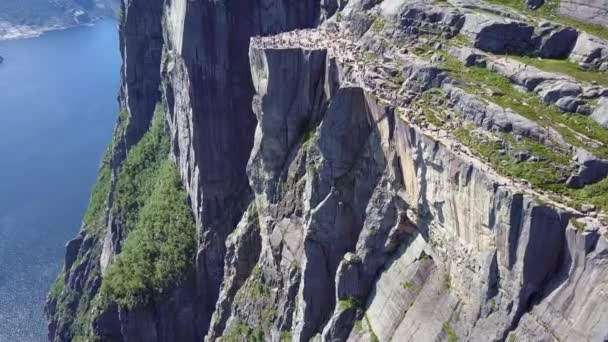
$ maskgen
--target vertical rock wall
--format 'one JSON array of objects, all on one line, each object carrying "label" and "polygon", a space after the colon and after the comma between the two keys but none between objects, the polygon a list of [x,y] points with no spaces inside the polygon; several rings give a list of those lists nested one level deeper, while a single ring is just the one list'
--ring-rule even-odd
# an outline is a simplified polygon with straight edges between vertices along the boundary
[{"label": "vertical rock wall", "polygon": [[165,63],[163,67],[163,82],[168,114],[174,146],[173,151],[192,202],[192,206],[200,228],[197,277],[204,314],[204,321],[208,324],[218,296],[220,283],[223,276],[224,242],[230,232],[234,229],[246,207],[249,188],[245,168],[252,147],[255,121],[251,106],[253,87],[248,60],[249,39],[254,35],[267,35],[282,31],[314,26],[318,22],[320,13],[318,1],[259,0],[242,2],[230,1],[196,1],[176,0],[165,4]]}]

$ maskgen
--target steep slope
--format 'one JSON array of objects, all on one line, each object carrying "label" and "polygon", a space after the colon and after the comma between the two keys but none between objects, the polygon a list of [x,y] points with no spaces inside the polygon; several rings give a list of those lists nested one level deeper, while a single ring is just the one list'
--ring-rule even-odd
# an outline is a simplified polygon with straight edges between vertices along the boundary
[{"label": "steep slope", "polygon": [[[499,5],[474,0],[419,1],[251,1],[246,4],[217,1],[127,1],[120,32],[123,61],[122,108],[112,145],[102,168],[80,236],[67,245],[65,270],[48,296],[49,340],[158,341],[287,341],[392,341],[523,340],[602,341],[608,338],[608,302],[607,175],[608,43],[601,38],[608,30],[594,26],[594,36],[584,31],[586,24],[556,16],[555,2],[549,1],[535,13],[518,9],[523,3]],[[553,22],[539,20],[551,14]]]}]

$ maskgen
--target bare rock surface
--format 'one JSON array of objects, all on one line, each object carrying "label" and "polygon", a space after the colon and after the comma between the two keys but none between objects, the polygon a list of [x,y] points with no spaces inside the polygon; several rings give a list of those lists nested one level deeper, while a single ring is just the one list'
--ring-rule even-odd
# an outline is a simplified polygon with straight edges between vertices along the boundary
[{"label": "bare rock surface", "polygon": [[[102,341],[502,341],[521,340],[602,341],[608,337],[607,258],[606,215],[601,202],[586,200],[598,195],[608,174],[604,135],[598,123],[606,125],[607,88],[567,74],[541,70],[505,54],[570,59],[592,70],[603,69],[605,42],[584,32],[555,23],[527,20],[526,15],[478,0],[352,0],[223,2],[175,0],[145,4],[132,0],[126,3],[121,39],[124,59],[121,104],[127,116],[112,154],[112,178],[148,126],[154,105],[160,101],[171,140],[170,158],[175,161],[197,224],[195,265],[184,281],[145,306],[129,308],[112,303],[98,304],[104,269],[113,262],[127,231],[111,216],[112,186],[100,235],[83,233],[67,244],[62,284],[74,294],[68,300],[51,296],[47,305],[50,341],[71,341],[77,328]],[[63,317],[69,311],[87,319],[82,325]],[[81,305],[91,309],[84,317],[78,310]]]}]

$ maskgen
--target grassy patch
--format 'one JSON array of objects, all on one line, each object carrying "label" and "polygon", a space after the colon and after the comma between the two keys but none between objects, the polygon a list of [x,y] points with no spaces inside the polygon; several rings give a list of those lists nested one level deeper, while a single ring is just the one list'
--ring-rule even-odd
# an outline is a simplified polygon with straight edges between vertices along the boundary
[{"label": "grassy patch", "polygon": [[444,125],[444,117],[443,113],[447,108],[446,104],[445,95],[441,90],[436,89],[432,89],[423,93],[421,105],[420,113],[426,121],[436,127],[440,127]]},{"label": "grassy patch", "polygon": [[516,162],[512,160],[510,156],[505,153],[499,153],[498,151],[504,148],[503,143],[498,140],[490,140],[483,136],[476,135],[466,128],[459,128],[454,133],[457,139],[465,145],[480,155],[483,159],[487,161],[502,174],[510,177],[526,179],[532,184],[541,188],[545,188],[550,185],[559,184],[564,176],[553,167],[549,161],[530,161]]},{"label": "grassy patch", "polygon": [[559,6],[559,0],[547,0],[544,6],[538,9],[533,11],[527,8],[525,1],[515,0],[485,0],[486,2],[510,7],[531,17],[538,20],[542,20],[544,19],[549,20],[568,26],[575,28],[608,40],[608,28],[601,25],[588,23],[572,18],[566,16],[558,15],[557,10]]},{"label": "grassy patch", "polygon": [[473,43],[465,36],[461,34],[459,34],[450,39],[450,42],[452,42],[456,43],[461,46],[472,47],[473,45]]},{"label": "grassy patch", "polygon": [[445,289],[450,289],[451,287],[451,277],[448,273],[444,273],[442,281],[443,285]]},{"label": "grassy patch", "polygon": [[280,342],[291,342],[292,340],[292,332],[290,331],[282,331],[280,337]]},{"label": "grassy patch", "polygon": [[250,342],[264,342],[264,333],[259,327],[254,329],[247,324],[246,322],[242,321],[238,321],[228,330],[222,338],[222,340],[229,342],[239,342],[244,340]]},{"label": "grassy patch", "polygon": [[586,225],[582,223],[575,218],[571,218],[570,221],[570,222],[575,228],[578,233],[582,233],[585,231]]},{"label": "grassy patch", "polygon": [[[500,173],[509,177],[524,179],[530,182],[533,186],[567,196],[568,200],[561,198],[555,198],[573,207],[579,207],[583,204],[592,204],[600,208],[608,209],[608,178],[580,189],[569,189],[561,182],[566,175],[566,171],[556,169],[552,163],[557,162],[551,160],[564,161],[566,157],[551,156],[548,151],[542,152],[542,147],[536,146],[526,150],[531,150],[536,154],[549,159],[550,160],[514,162],[507,154],[497,152],[504,147],[499,140],[489,140],[481,136],[473,134],[469,128],[464,127],[456,130],[454,134],[457,139],[476,153],[484,160],[488,162]],[[530,142],[519,142],[520,145],[533,144]],[[517,142],[513,146],[517,147]]]},{"label": "grassy patch", "polygon": [[460,340],[459,339],[455,331],[449,322],[444,322],[442,326],[442,330],[446,335],[449,342],[457,342]]},{"label": "grassy patch", "polygon": [[167,159],[160,167],[157,177],[151,182],[152,188],[150,196],[141,209],[136,223],[124,242],[122,251],[110,266],[103,281],[101,292],[104,297],[125,307],[132,308],[151,303],[156,298],[162,297],[168,290],[184,279],[193,268],[196,249],[196,229],[190,208],[185,201],[186,195],[181,186],[181,182],[174,164]]},{"label": "grassy patch", "polygon": [[260,267],[256,265],[252,271],[250,276],[244,289],[245,291],[246,299],[266,299],[270,297],[270,290],[262,281],[262,273]]},{"label": "grassy patch", "polygon": [[355,321],[354,325],[354,329],[356,334],[361,335],[363,332],[363,323],[362,319],[359,319]]},{"label": "grassy patch", "polygon": [[571,201],[570,205],[578,207],[583,204],[592,204],[597,207],[607,209],[608,207],[608,177],[596,183],[588,185],[586,187],[579,189],[568,189],[564,188],[563,191],[565,193],[570,197]]},{"label": "grassy patch", "polygon": [[387,23],[386,19],[383,16],[379,15],[378,15],[374,21],[371,27],[371,30],[374,32],[378,33],[380,32],[386,27]]},{"label": "grassy patch", "polygon": [[608,72],[589,70],[584,70],[576,63],[571,62],[568,60],[546,59],[542,59],[534,57],[510,56],[510,57],[519,61],[525,64],[530,65],[547,72],[559,73],[570,76],[581,82],[594,83],[605,86],[608,86]]},{"label": "grassy patch", "polygon": [[528,151],[533,155],[541,158],[561,165],[566,166],[570,165],[571,159],[568,154],[559,154],[546,146],[526,137],[520,137],[516,139],[511,135],[506,133],[501,135],[504,140],[509,143],[510,147],[516,151]]},{"label": "grassy patch", "polygon": [[57,277],[53,284],[52,285],[48,295],[50,299],[58,299],[64,291],[65,289],[64,272],[63,274],[63,270]]},{"label": "grassy patch", "polygon": [[364,304],[362,300],[360,298],[354,297],[351,296],[345,300],[340,300],[339,303],[339,307],[343,310],[355,309],[362,308]]},{"label": "grassy patch", "polygon": [[[443,52],[445,60],[444,67],[453,79],[461,81],[461,87],[470,92],[475,94],[504,108],[509,108],[523,116],[538,123],[543,127],[551,127],[558,131],[567,142],[578,147],[584,147],[597,156],[604,158],[608,157],[608,131],[589,117],[574,114],[562,113],[556,106],[543,104],[536,94],[522,92],[517,89],[503,76],[480,67],[466,67],[457,60]],[[586,146],[577,133],[600,142],[605,145],[600,147]],[[496,95],[489,95],[490,92]]]}]

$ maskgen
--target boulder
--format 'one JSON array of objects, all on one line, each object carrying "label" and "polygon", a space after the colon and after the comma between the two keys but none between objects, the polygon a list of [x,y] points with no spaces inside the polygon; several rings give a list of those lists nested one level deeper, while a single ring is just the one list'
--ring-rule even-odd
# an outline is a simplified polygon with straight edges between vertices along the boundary
[{"label": "boulder", "polygon": [[567,58],[576,44],[578,33],[575,29],[558,25],[548,22],[543,22],[536,31],[538,48],[537,56],[544,58],[552,58],[554,59]]},{"label": "boulder", "polygon": [[608,97],[603,97],[598,101],[598,105],[593,112],[590,117],[601,125],[605,128],[608,128]]},{"label": "boulder", "polygon": [[554,82],[551,82],[551,84],[543,85],[540,91],[541,100],[545,103],[551,104],[555,104],[559,100],[565,97],[575,97],[582,93],[583,90],[581,86],[576,83],[571,82],[567,81],[558,81]]},{"label": "boulder", "polygon": [[585,101],[582,100],[571,96],[567,96],[560,99],[556,102],[556,106],[562,111],[567,112],[574,113],[578,112],[579,107],[585,105]]},{"label": "boulder", "polygon": [[582,21],[601,25],[608,26],[608,0],[559,0],[558,14],[572,17]]},{"label": "boulder", "polygon": [[484,54],[480,51],[473,48],[466,47],[448,46],[447,52],[452,56],[456,58],[467,67],[473,66],[486,67],[486,63]]},{"label": "boulder", "polygon": [[79,237],[73,239],[68,242],[65,247],[66,251],[65,256],[65,271],[70,270],[70,269],[77,258],[79,250],[81,246],[83,241],[83,237],[79,235]]},{"label": "boulder", "polygon": [[534,10],[538,9],[539,8],[544,5],[544,0],[526,0],[526,5],[529,9]]},{"label": "boulder", "polygon": [[534,39],[534,28],[526,23],[489,14],[476,12],[466,14],[465,22],[462,28],[461,33],[471,40],[476,48],[493,53],[512,53],[524,55],[525,54],[533,53],[536,47],[536,39]]},{"label": "boulder", "polygon": [[585,186],[599,181],[608,176],[608,160],[599,159],[585,150],[579,149],[574,159],[577,164],[578,168],[573,175],[568,178],[566,185],[571,188],[581,188]]},{"label": "boulder", "polygon": [[586,68],[604,70],[608,67],[608,42],[597,37],[583,32],[579,34],[575,45],[569,57],[570,60],[577,63]]},{"label": "boulder", "polygon": [[552,73],[542,71],[536,68],[509,58],[497,58],[487,62],[487,68],[491,71],[496,72],[508,78],[512,82],[524,88],[529,91],[535,91],[540,85],[540,88],[544,88],[544,84],[554,84],[555,81],[568,80],[565,77]]}]

